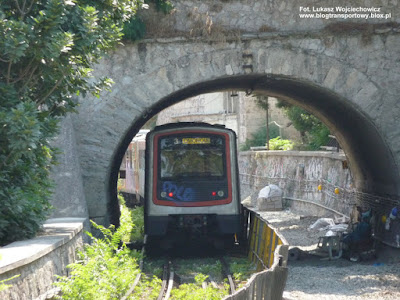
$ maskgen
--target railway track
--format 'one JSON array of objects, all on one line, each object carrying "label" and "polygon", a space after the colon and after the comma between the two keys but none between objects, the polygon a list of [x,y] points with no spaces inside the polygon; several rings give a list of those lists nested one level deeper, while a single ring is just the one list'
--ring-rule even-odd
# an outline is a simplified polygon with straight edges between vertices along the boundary
[{"label": "railway track", "polygon": [[[168,259],[164,264],[163,269],[163,273],[162,286],[157,300],[167,300],[170,298],[171,292],[174,287],[178,288],[180,284],[177,275],[174,271],[174,265],[172,259]],[[224,277],[228,279],[230,290],[230,294],[233,294],[236,290],[234,281],[227,262],[225,258],[221,257],[220,256],[219,260],[222,266],[223,273]],[[214,288],[218,288],[218,284],[214,280],[203,281],[202,286],[205,290],[210,283]]]},{"label": "railway track", "polygon": [[175,284],[175,275],[172,262],[173,261],[169,260],[164,264],[163,273],[162,286],[158,297],[157,300],[168,300],[170,296],[172,289]]},{"label": "railway track", "polygon": [[[229,294],[233,294],[236,290],[235,282],[231,271],[228,262],[232,260],[232,256],[226,257],[220,253],[215,256],[213,254],[209,257],[194,257],[186,258],[169,256],[160,260],[156,257],[147,259],[145,268],[143,258],[146,251],[144,245],[142,249],[142,259],[139,264],[141,272],[134,279],[128,291],[121,300],[129,300],[135,292],[135,288],[141,280],[141,277],[146,267],[147,272],[154,275],[153,271],[158,269],[160,271],[154,271],[160,275],[162,265],[162,274],[160,292],[156,291],[158,297],[154,294],[156,300],[166,300],[170,299],[173,289],[179,289],[181,284],[196,285],[200,289],[212,288],[214,291],[219,289],[222,293],[224,289],[224,278],[226,278],[229,284]],[[197,273],[207,278],[202,282],[196,280],[196,284],[194,284],[194,277],[197,277]]]},{"label": "railway track", "polygon": [[229,268],[229,264],[226,262],[225,258],[221,257],[220,259],[221,265],[222,263],[223,270],[225,277],[227,277],[229,283],[230,289],[230,294],[233,294],[235,291],[236,290],[234,281],[232,275],[232,274]]}]

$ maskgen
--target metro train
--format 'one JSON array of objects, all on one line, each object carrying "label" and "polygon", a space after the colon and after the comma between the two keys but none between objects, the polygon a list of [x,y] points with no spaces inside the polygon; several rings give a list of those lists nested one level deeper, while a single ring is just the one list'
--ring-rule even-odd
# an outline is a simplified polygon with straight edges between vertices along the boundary
[{"label": "metro train", "polygon": [[122,179],[119,185],[119,192],[124,196],[127,206],[132,207],[138,205],[143,204],[145,172],[145,139],[149,130],[145,129],[141,129],[132,140],[127,149],[120,170],[120,179]]},{"label": "metro train", "polygon": [[191,239],[205,238],[215,244],[224,243],[231,243],[243,235],[243,208],[240,201],[239,181],[235,132],[220,125],[212,125],[204,123],[191,123],[173,123],[159,126],[146,134],[144,204],[145,232],[150,240],[155,240],[166,248],[172,247],[176,242]]}]

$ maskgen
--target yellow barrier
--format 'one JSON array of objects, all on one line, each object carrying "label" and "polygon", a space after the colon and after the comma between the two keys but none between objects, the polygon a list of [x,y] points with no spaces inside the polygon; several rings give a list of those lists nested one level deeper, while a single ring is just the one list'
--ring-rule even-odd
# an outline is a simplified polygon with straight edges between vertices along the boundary
[{"label": "yellow barrier", "polygon": [[274,254],[276,249],[278,245],[282,245],[283,243],[282,237],[278,236],[274,229],[270,225],[254,212],[250,212],[250,216],[249,249],[249,259],[257,265],[257,271],[270,268],[274,261]]},{"label": "yellow barrier", "polygon": [[[249,245],[249,259],[257,265],[257,271],[242,288],[238,290],[233,294],[224,298],[223,300],[244,300],[251,299],[255,300],[276,299],[282,299],[283,291],[285,287],[288,273],[287,267],[288,249],[289,246],[284,237],[265,220],[256,212],[246,208],[246,220],[249,221],[249,229],[248,233]],[[250,220],[247,219],[248,215]]]}]

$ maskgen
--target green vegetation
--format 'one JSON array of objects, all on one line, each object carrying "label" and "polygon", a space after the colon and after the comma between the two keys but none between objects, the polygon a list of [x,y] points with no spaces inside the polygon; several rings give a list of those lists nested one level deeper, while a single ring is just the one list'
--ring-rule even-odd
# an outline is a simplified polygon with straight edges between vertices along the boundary
[{"label": "green vegetation", "polygon": [[[49,174],[52,165],[56,163],[57,150],[51,146],[50,140],[57,135],[59,122],[68,112],[74,112],[77,103],[73,96],[99,95],[102,90],[111,88],[112,80],[108,78],[100,78],[96,83],[92,76],[92,67],[106,53],[114,49],[123,37],[134,40],[143,37],[145,28],[138,20],[136,13],[142,6],[143,1],[120,0],[110,1],[82,0],[25,0],[2,0],[0,5],[0,199],[2,205],[0,211],[0,245],[34,236],[51,210],[49,202],[52,186]],[[172,9],[171,2],[164,0],[148,0],[160,11],[167,13]]]},{"label": "green vegetation", "polygon": [[229,294],[229,286],[225,283],[223,288],[217,288],[210,285],[203,289],[202,284],[208,277],[207,275],[199,274],[195,276],[195,283],[181,284],[178,289],[173,289],[171,293],[171,299],[177,300],[178,299],[187,300],[185,299],[198,300],[218,300]]},{"label": "green vegetation", "polygon": [[[125,40],[136,41],[141,39],[145,36],[146,32],[146,26],[139,13],[139,15],[132,16],[132,17],[124,23],[123,30],[123,39]],[[155,5],[156,10],[165,13],[163,14],[168,14],[174,8],[170,1],[166,0],[146,0],[145,3],[151,5]]]},{"label": "green vegetation", "polygon": [[[279,128],[276,126],[269,126],[269,150],[290,150],[294,148],[297,148],[301,150],[319,150],[321,146],[326,145],[329,140],[330,131],[321,121],[310,113],[298,107],[279,100],[276,106],[283,109],[286,115],[291,121],[295,129],[299,131],[302,139],[302,145],[295,144],[288,140],[282,140],[279,136]],[[240,148],[241,151],[246,151],[250,149],[250,147],[265,146],[267,138],[266,127],[264,126],[257,131],[252,137],[252,139],[248,139]],[[260,108],[264,110],[268,110],[268,104],[264,97],[257,97],[257,103]]]},{"label": "green vegetation", "polygon": [[[175,260],[174,263],[176,273],[182,278],[180,279],[190,280],[186,278],[194,278],[194,283],[183,284],[177,289],[172,291],[172,299],[220,299],[229,294],[229,288],[222,276],[222,266],[219,260],[209,258],[211,259],[199,259]],[[232,257],[228,259],[230,269],[238,287],[242,287],[256,270],[256,266],[250,262],[246,257],[240,258]],[[221,287],[217,288],[208,285],[206,289],[202,289],[202,282],[209,278],[216,282],[220,282],[224,280],[225,282]]]},{"label": "green vegetation", "polygon": [[0,283],[0,292],[5,290],[12,286],[12,285],[7,284],[5,283],[11,280],[20,276],[21,275],[16,275],[10,278],[4,279],[6,280],[1,280]]},{"label": "green vegetation", "polygon": [[146,27],[145,24],[142,19],[138,16],[134,16],[124,24],[123,31],[123,39],[132,41],[136,41],[142,39],[145,35],[146,31]]},{"label": "green vegetation", "polygon": [[285,150],[283,151],[292,150],[294,145],[294,144],[292,141],[288,140],[282,140],[280,136],[277,137],[269,140],[269,149],[272,150]]},{"label": "green vegetation", "polygon": [[121,226],[116,231],[113,226],[107,229],[92,222],[92,224],[96,229],[100,230],[104,237],[101,239],[93,237],[90,233],[86,233],[92,238],[92,243],[84,245],[84,250],[78,253],[82,263],[74,263],[69,266],[71,277],[58,277],[59,281],[55,285],[61,288],[62,294],[61,299],[119,299],[126,293],[137,274],[140,272],[137,261],[140,257],[138,252],[129,250],[124,244],[120,247],[121,238],[125,233],[126,227]]},{"label": "green vegetation", "polygon": [[138,284],[135,288],[134,293],[127,299],[132,300],[154,299],[157,299],[161,289],[161,285],[162,281],[161,279],[155,276],[154,275],[151,279],[146,276],[147,275],[142,275],[140,282]]},{"label": "green vegetation", "polygon": [[141,1],[119,0],[111,1],[77,0],[62,1],[56,0],[31,0],[23,1],[5,0],[0,2],[0,187],[0,202],[2,203],[0,211],[0,244],[31,237],[35,234],[50,211],[49,199],[52,185],[49,176],[50,167],[55,163],[56,150],[51,146],[50,141],[58,132],[58,125],[62,116],[74,111],[77,103],[72,96],[92,94],[98,96],[101,91],[110,87],[112,80],[105,78],[93,82],[91,66],[99,61],[103,54],[113,49],[122,38],[122,29],[124,22],[134,16]]},{"label": "green vegetation", "polygon": [[146,259],[144,262],[144,270],[146,273],[147,274],[151,276],[155,276],[159,278],[162,278],[163,274],[163,267],[162,267],[165,261],[164,259],[160,258],[161,259],[152,258],[150,259]]},{"label": "green vegetation", "polygon": [[217,259],[209,258],[211,259],[207,259],[201,258],[203,259],[181,259],[175,261],[176,269],[176,273],[183,277],[189,277],[194,278],[198,275],[208,274],[211,279],[218,281],[222,280],[222,267],[221,262]]},{"label": "green vegetation", "polygon": [[[12,285],[7,284],[5,283],[11,280],[20,276],[20,274],[19,274],[17,275],[16,275],[10,278],[5,279],[0,281],[0,292],[5,290],[12,286]],[[0,254],[0,259],[1,261],[2,257]]]},{"label": "green vegetation", "polygon": [[[88,233],[92,240],[91,245],[85,245],[83,250],[78,253],[80,262],[69,265],[70,273],[70,277],[58,277],[59,281],[54,284],[61,289],[61,295],[57,298],[67,300],[89,300],[96,299],[103,300],[120,299],[126,294],[134,280],[139,273],[138,262],[140,258],[140,254],[136,251],[129,250],[124,243],[121,245],[122,238],[128,234],[129,226],[122,224],[117,230],[112,226],[107,229],[92,222],[92,225],[102,233],[104,238],[100,239],[94,237]],[[135,288],[134,294],[129,297],[129,299],[155,299],[159,293],[161,286],[161,280],[154,276],[150,278],[142,274],[140,282]]]},{"label": "green vegetation", "polygon": [[236,282],[237,288],[239,288],[244,285],[247,281],[256,271],[256,265],[248,260],[246,256],[242,258],[230,258],[229,266],[230,270],[232,273],[232,275]]},{"label": "green vegetation", "polygon": [[56,131],[56,120],[44,117],[42,112],[37,111],[35,104],[30,101],[19,103],[17,99],[7,96],[9,88],[0,80],[0,199],[1,206],[0,211],[0,246],[19,239],[32,237],[38,230],[42,222],[46,217],[51,207],[48,201],[50,195],[51,183],[48,177],[50,165],[54,162],[55,149],[51,149],[48,142],[48,137],[54,135]]},{"label": "green vegetation", "polygon": [[302,142],[305,150],[319,150],[321,146],[325,145],[329,140],[328,136],[330,133],[329,129],[317,118],[310,113],[304,110],[299,107],[292,105],[282,101],[278,101],[277,106],[284,109],[285,113],[292,122],[294,127],[300,132],[302,138]]},{"label": "green vegetation", "polygon": [[135,242],[142,242],[144,238],[144,207],[137,207],[133,209],[129,209],[125,204],[125,201],[122,195],[118,195],[118,200],[119,198],[121,212],[120,223],[120,230],[124,233],[121,238],[122,242],[126,243]]},{"label": "green vegetation", "polygon": [[[97,238],[88,233],[92,241],[91,245],[85,245],[83,250],[78,253],[79,259],[79,263],[74,263],[69,266],[71,277],[58,277],[59,281],[55,285],[61,288],[62,294],[59,298],[68,300],[77,299],[85,300],[98,299],[118,299],[124,296],[129,289],[139,271],[138,261],[141,257],[137,251],[129,250],[124,243],[139,241],[143,241],[143,207],[138,207],[132,210],[127,208],[123,196],[118,196],[121,207],[121,225],[116,231],[113,225],[107,229],[93,222],[92,225],[102,233],[103,238]],[[135,293],[128,299],[153,299],[157,297],[161,287],[161,280],[154,275],[151,279],[142,273],[140,282],[135,288]]]},{"label": "green vegetation", "polygon": [[173,8],[173,7],[172,3],[168,0],[145,0],[144,2],[150,5],[153,3],[155,6],[157,11],[164,12],[162,13],[166,14],[170,13]]},{"label": "green vegetation", "polygon": [[[71,300],[76,299],[85,300],[94,299],[105,300],[118,299],[125,295],[139,272],[138,261],[141,257],[140,253],[130,250],[126,247],[125,242],[137,241],[143,238],[143,209],[139,207],[131,210],[125,207],[123,197],[119,196],[121,208],[121,225],[117,230],[112,226],[107,229],[92,222],[93,226],[102,233],[103,238],[97,238],[88,233],[92,241],[91,245],[85,245],[83,250],[78,253],[79,261],[68,266],[71,271],[69,277],[58,277],[59,281],[55,285],[61,288],[61,295],[59,299]],[[179,259],[174,262],[175,271],[182,279],[186,278],[190,283],[183,284],[177,289],[172,290],[172,299],[221,299],[228,294],[229,289],[226,282],[218,287],[209,285],[204,290],[201,284],[209,278],[217,282],[223,282],[222,266],[219,260],[214,258],[207,259]],[[156,299],[161,289],[162,260],[148,260],[145,265],[146,270],[150,275],[142,274],[141,278],[133,293],[128,299]],[[235,279],[239,285],[243,285],[255,270],[254,266],[245,258],[230,258],[230,268]]]},{"label": "green vegetation", "polygon": [[[240,150],[242,151],[246,151],[250,149],[251,147],[264,146],[266,145],[267,136],[266,131],[266,126],[262,126],[264,127],[261,127],[253,134],[251,139],[246,139],[246,142],[240,146]],[[270,140],[279,136],[279,128],[276,126],[269,126],[269,134]]]}]

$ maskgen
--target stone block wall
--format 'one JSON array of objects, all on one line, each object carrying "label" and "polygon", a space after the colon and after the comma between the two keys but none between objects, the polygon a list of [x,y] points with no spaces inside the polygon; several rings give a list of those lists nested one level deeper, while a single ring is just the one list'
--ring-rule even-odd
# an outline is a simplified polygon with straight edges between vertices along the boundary
[{"label": "stone block wall", "polygon": [[55,275],[60,275],[64,276],[68,274],[67,265],[76,261],[76,250],[82,247],[83,243],[83,234],[82,230],[85,219],[81,218],[61,218],[59,219],[51,219],[46,222],[43,227],[43,233],[39,236],[33,239],[15,242],[4,247],[0,248],[0,281],[10,278],[17,275],[19,276],[5,283],[12,286],[0,293],[0,299],[10,300],[44,299],[46,294],[54,288],[53,283],[56,279]]},{"label": "stone block wall", "polygon": [[54,209],[50,218],[56,218],[73,217],[86,219],[83,230],[90,231],[88,209],[85,197],[81,170],[79,158],[76,147],[75,133],[70,116],[66,116],[61,122],[59,135],[53,140],[53,146],[61,150],[61,153],[57,156],[58,162],[52,169],[51,177],[54,181],[57,187],[52,195],[51,202]]},{"label": "stone block wall", "polygon": [[[367,8],[378,7],[380,12],[384,14],[391,13],[391,17],[387,19],[383,18],[369,18],[367,22],[382,23],[399,21],[399,11],[398,0],[386,1],[373,0],[360,2],[355,0],[315,0],[311,2],[306,0],[299,0],[295,1],[289,0],[274,1],[268,0],[173,0],[174,9],[167,19],[160,11],[157,15],[154,9],[146,10],[144,16],[148,30],[154,36],[170,36],[189,32],[193,35],[204,35],[211,31],[220,34],[227,31],[246,32],[302,31],[321,29],[330,24],[338,22],[337,18],[302,18],[301,14],[321,8],[330,8],[339,13],[335,8],[358,7]],[[352,23],[360,23],[365,24],[365,18],[354,18],[346,19]]]},{"label": "stone block wall", "polygon": [[[239,165],[241,184],[241,191],[242,199],[251,196],[252,205],[255,205],[258,193],[262,188],[269,184],[274,184],[280,187],[283,191],[284,198],[298,199],[303,201],[296,201],[296,205],[300,210],[309,209],[306,204],[311,202],[316,204],[314,213],[319,215],[322,210],[319,208],[326,207],[347,214],[354,202],[349,192],[352,188],[352,177],[344,154],[325,152],[291,151],[249,151],[239,153]],[[335,193],[336,187],[340,193]],[[321,185],[321,191],[317,188]]]},{"label": "stone block wall", "polygon": [[[87,204],[90,218],[105,226],[118,217],[118,204],[115,196],[118,169],[129,141],[145,121],[160,110],[186,98],[210,92],[229,90],[252,91],[255,86],[257,92],[289,100],[313,113],[326,123],[346,153],[353,172],[355,185],[367,193],[400,195],[399,173],[400,147],[398,94],[400,90],[398,83],[400,76],[397,70],[400,40],[396,24],[388,24],[387,33],[382,33],[381,28],[367,26],[371,32],[367,44],[362,33],[349,30],[340,35],[310,27],[312,31],[305,33],[277,32],[254,34],[242,34],[236,39],[230,39],[225,42],[209,42],[206,37],[189,39],[185,36],[146,40],[136,44],[130,43],[118,48],[95,67],[94,77],[110,76],[115,82],[112,91],[103,93],[101,101],[94,97],[80,99],[79,114],[72,117],[76,138],[77,154],[82,172],[83,190]],[[242,5],[246,2],[252,10],[254,1],[228,1],[226,5]],[[65,191],[73,191],[76,187],[62,180],[57,184],[66,186]],[[261,5],[282,3],[278,1],[263,1]],[[158,28],[166,28],[156,19]],[[196,1],[198,5],[212,2]],[[251,12],[250,17],[257,20]],[[253,69],[247,67],[250,62]]]}]

